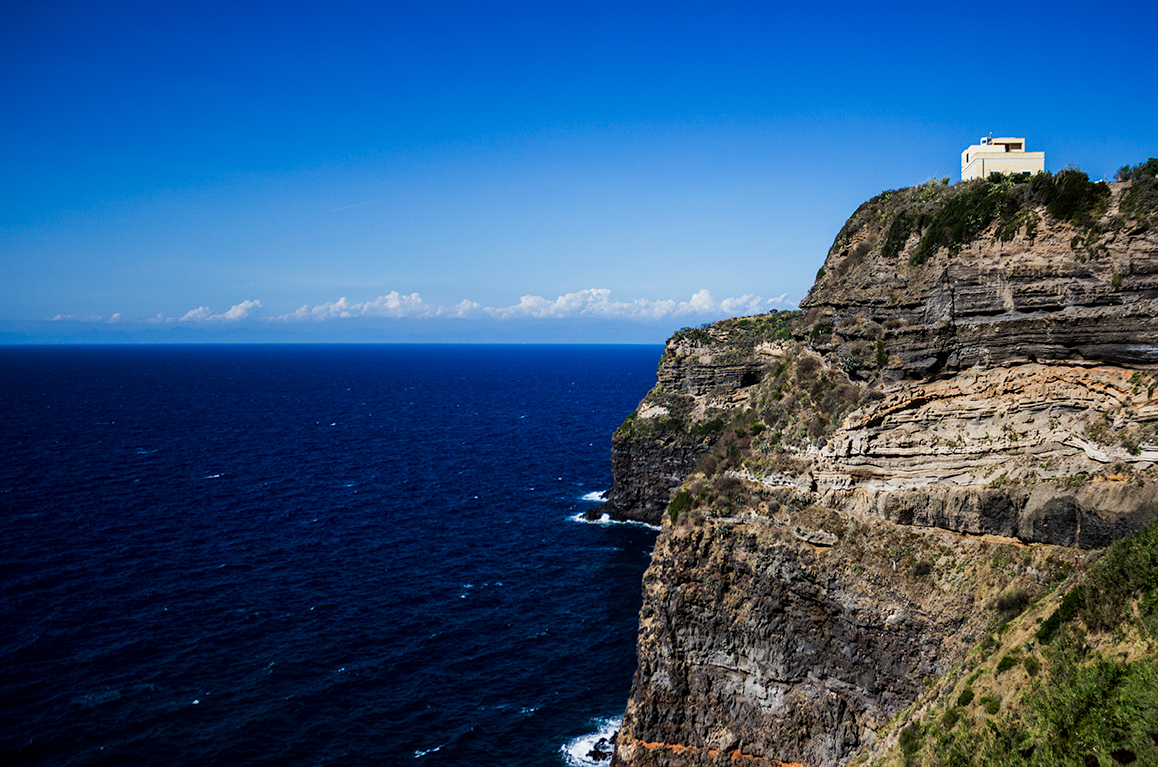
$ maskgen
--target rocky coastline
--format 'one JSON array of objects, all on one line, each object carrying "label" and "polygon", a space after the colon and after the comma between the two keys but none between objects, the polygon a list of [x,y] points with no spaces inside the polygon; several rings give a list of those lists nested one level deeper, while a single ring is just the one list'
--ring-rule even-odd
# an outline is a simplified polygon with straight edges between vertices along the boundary
[{"label": "rocky coastline", "polygon": [[1050,596],[1087,566],[1094,552],[1152,522],[1158,515],[1158,236],[1150,224],[1154,176],[1106,185],[1066,171],[1043,179],[984,179],[951,186],[931,184],[885,193],[862,205],[839,233],[801,310],[726,321],[677,333],[665,345],[656,385],[613,436],[614,484],[598,513],[663,525],[645,581],[637,669],[612,763],[625,767],[801,763],[826,767],[867,759],[898,739],[892,724],[937,681],[953,674],[1005,613]]}]

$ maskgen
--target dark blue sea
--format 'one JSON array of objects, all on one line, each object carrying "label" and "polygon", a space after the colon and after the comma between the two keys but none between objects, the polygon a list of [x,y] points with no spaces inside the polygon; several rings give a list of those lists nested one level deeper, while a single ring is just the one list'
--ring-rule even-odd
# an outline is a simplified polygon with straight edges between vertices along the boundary
[{"label": "dark blue sea", "polygon": [[579,765],[596,734],[613,727],[630,690],[641,579],[656,533],[645,527],[576,521],[610,484],[610,435],[653,383],[659,347],[587,346],[263,346],[0,347],[0,762],[9,765]]}]

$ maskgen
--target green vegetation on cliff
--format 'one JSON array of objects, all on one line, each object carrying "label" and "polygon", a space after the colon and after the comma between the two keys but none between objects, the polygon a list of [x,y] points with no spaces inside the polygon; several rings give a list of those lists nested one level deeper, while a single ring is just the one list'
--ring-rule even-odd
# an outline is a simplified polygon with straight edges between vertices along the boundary
[{"label": "green vegetation on cliff", "polygon": [[1120,205],[1122,214],[1135,222],[1139,229],[1144,231],[1158,225],[1158,158],[1150,158],[1147,162],[1122,168],[1119,172],[1119,179],[1132,182],[1130,189],[1123,198]]},{"label": "green vegetation on cliff", "polygon": [[1072,245],[1096,251],[1097,239],[1106,232],[1127,228],[1137,233],[1158,224],[1158,159],[1152,158],[1146,162],[1120,169],[1119,178],[1132,184],[1121,200],[1119,215],[1105,219],[1111,191],[1105,182],[1092,182],[1085,173],[1073,167],[1054,173],[1015,176],[996,174],[947,187],[933,180],[919,186],[883,192],[860,206],[838,234],[829,253],[846,256],[838,265],[838,276],[874,253],[888,259],[895,259],[916,235],[917,241],[910,251],[910,261],[918,265],[943,248],[951,254],[972,242],[996,223],[996,238],[1007,243],[1020,231],[1032,241],[1040,221],[1039,209],[1054,220],[1071,223],[1083,232]]},{"label": "green vegetation on cliff", "polygon": [[676,332],[668,342],[675,345],[685,341],[702,344],[715,344],[724,345],[734,350],[737,355],[745,355],[760,343],[779,340],[786,340],[792,337],[793,324],[802,314],[798,311],[773,311],[763,315],[727,319],[697,327],[686,327]]},{"label": "green vegetation on cliff", "polygon": [[[671,360],[676,349],[685,345],[701,347],[715,355],[722,367],[747,360],[759,344],[792,339],[795,326],[803,313],[798,311],[775,311],[759,316],[729,319],[694,328],[690,327],[679,330],[669,340],[659,366],[661,370]],[[640,418],[637,411],[629,415],[616,430],[617,437],[654,437],[673,436],[695,440],[714,438],[723,432],[728,425],[728,419],[723,411],[713,411],[693,420],[694,399],[685,392],[668,390],[659,384],[648,393],[640,407],[661,408],[667,412],[659,417]]]},{"label": "green vegetation on cliff", "polygon": [[[977,666],[961,685],[955,678],[931,695],[940,702],[930,705],[922,716],[898,722],[897,751],[881,763],[946,767],[968,767],[986,765],[1079,765],[1158,764],[1158,594],[1158,523],[1113,544],[1073,584],[1054,608],[1050,599],[1008,626],[999,625],[970,654]],[[975,696],[978,684],[994,694]],[[1002,656],[996,665],[985,661],[990,657]],[[1004,680],[1002,674],[1014,674],[1014,679]],[[1038,620],[1036,632],[1027,633]]]},{"label": "green vegetation on cliff", "polygon": [[[862,205],[839,233],[830,253],[844,251],[853,241],[857,243],[849,253],[855,263],[874,251],[889,259],[897,257],[915,233],[919,238],[910,258],[914,264],[921,263],[942,248],[953,254],[973,241],[996,222],[999,240],[1009,241],[1021,230],[1032,240],[1039,219],[1035,209],[1043,207],[1050,217],[1088,229],[1104,214],[1110,195],[1110,187],[1102,182],[1091,182],[1083,171],[1068,168],[1055,174],[1044,172],[1033,175],[1012,176],[997,174],[948,187],[931,182],[912,188],[884,192]],[[880,238],[874,231],[885,233]]]}]

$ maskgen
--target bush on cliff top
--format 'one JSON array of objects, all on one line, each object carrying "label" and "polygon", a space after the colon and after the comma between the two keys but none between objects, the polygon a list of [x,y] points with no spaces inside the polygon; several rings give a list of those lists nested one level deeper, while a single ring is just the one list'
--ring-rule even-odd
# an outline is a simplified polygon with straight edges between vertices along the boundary
[{"label": "bush on cliff top", "polygon": [[721,320],[696,327],[685,327],[676,332],[669,340],[668,344],[677,344],[682,341],[703,345],[716,344],[745,353],[760,343],[779,340],[789,340],[792,336],[793,323],[802,315],[801,311],[772,311],[767,314]]},{"label": "bush on cliff top", "polygon": [[964,189],[935,212],[918,214],[914,222],[918,228],[924,227],[924,232],[911,260],[919,264],[943,247],[953,254],[975,239],[995,221],[999,222],[997,236],[1004,241],[1011,239],[1021,224],[1022,211],[1042,204],[1053,219],[1072,222],[1076,226],[1089,227],[1104,213],[1110,194],[1109,186],[1102,182],[1091,182],[1085,173],[1076,169],[1067,169],[1054,174],[1042,172],[1032,176],[997,176],[963,185]]},{"label": "bush on cliff top", "polygon": [[[1079,169],[1067,169],[1054,174],[1045,171],[1031,177],[994,174],[989,178],[972,180],[948,187],[931,184],[884,192],[860,206],[839,233],[829,253],[840,253],[852,261],[857,252],[849,244],[859,240],[859,249],[877,241],[874,231],[882,234],[878,250],[882,257],[891,259],[899,255],[914,232],[921,236],[910,260],[918,265],[942,248],[954,253],[973,241],[996,221],[998,238],[1007,242],[1024,226],[1027,236],[1032,237],[1036,226],[1032,208],[1043,205],[1051,217],[1088,228],[1105,212],[1110,193],[1108,185],[1092,181]],[[1148,163],[1124,170],[1134,177],[1154,179],[1145,175]]]},{"label": "bush on cliff top", "polygon": [[940,249],[945,248],[954,253],[977,237],[997,218],[1004,220],[1011,218],[1020,207],[1019,201],[1000,183],[984,180],[968,186],[960,193],[949,200],[932,215],[920,215],[915,223],[925,230],[911,259],[913,263],[920,263]]},{"label": "bush on cliff top", "polygon": [[1131,167],[1124,167],[1119,172],[1119,178],[1124,181],[1128,180],[1133,182],[1130,189],[1122,199],[1120,209],[1123,215],[1133,219],[1143,232],[1158,223],[1158,158],[1151,158],[1144,163]]},{"label": "bush on cliff top", "polygon": [[1149,158],[1147,161],[1134,166],[1125,166],[1118,170],[1118,177],[1119,181],[1141,180],[1145,178],[1155,178],[1158,174],[1158,158]]}]

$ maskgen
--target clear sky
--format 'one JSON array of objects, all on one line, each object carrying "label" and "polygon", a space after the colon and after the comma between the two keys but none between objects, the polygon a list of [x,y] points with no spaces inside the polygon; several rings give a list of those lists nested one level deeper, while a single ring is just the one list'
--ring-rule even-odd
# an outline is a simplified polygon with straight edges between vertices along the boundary
[{"label": "clear sky", "polygon": [[675,329],[731,315],[790,308],[805,295],[839,227],[861,202],[880,191],[959,174],[959,153],[984,134],[1025,136],[1053,171],[1074,163],[1096,178],[1158,154],[1158,63],[1151,38],[1158,27],[1158,3],[663,3],[341,2],[0,2],[0,341],[661,341]]}]

